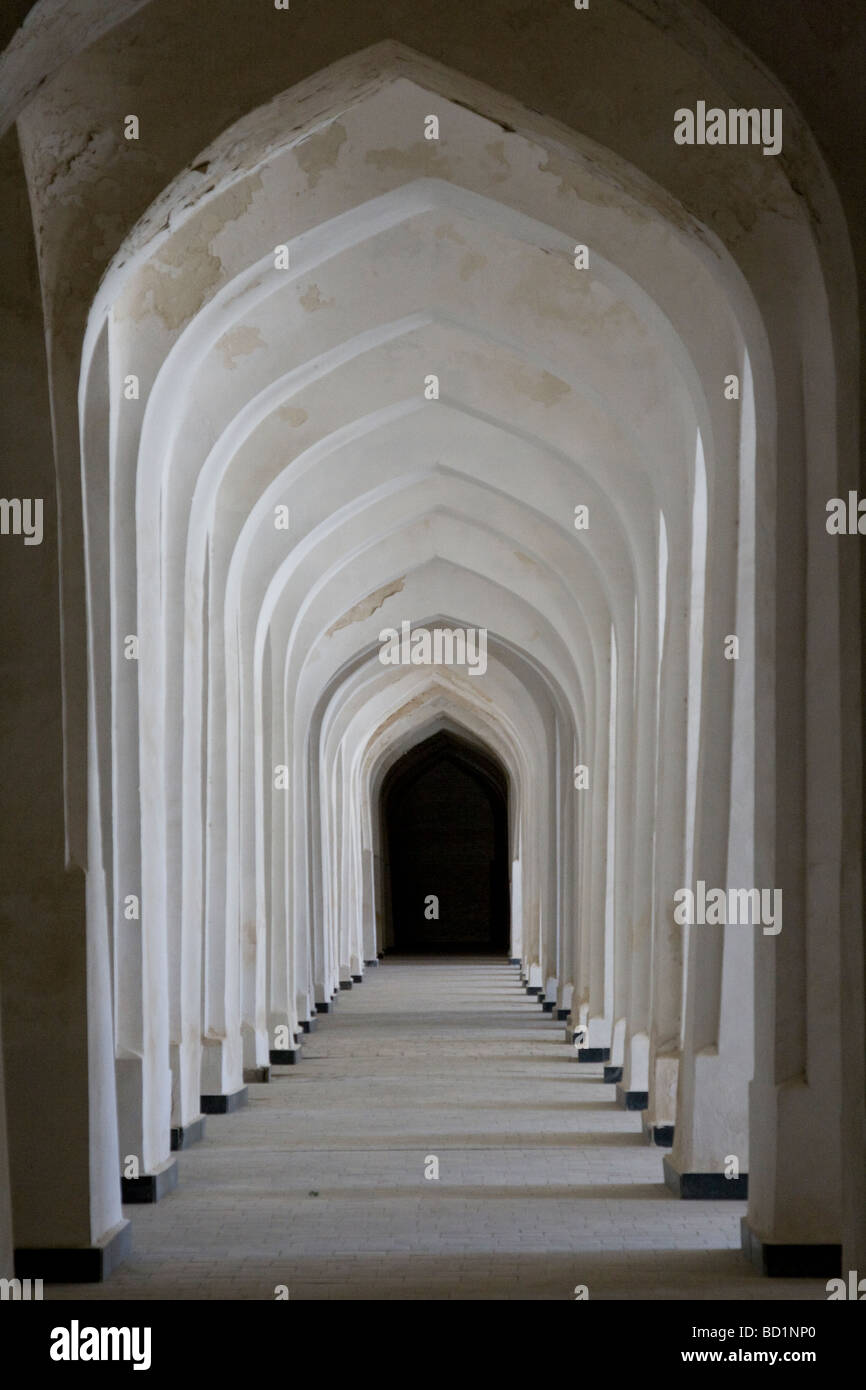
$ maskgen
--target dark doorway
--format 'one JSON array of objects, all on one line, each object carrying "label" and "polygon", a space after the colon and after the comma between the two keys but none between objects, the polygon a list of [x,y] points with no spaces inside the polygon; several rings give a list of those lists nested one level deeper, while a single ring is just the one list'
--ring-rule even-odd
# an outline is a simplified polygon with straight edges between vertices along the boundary
[{"label": "dark doorway", "polygon": [[391,768],[382,786],[381,803],[384,852],[385,945],[398,952],[502,952],[509,947],[508,796],[506,773],[488,753],[450,733],[440,732],[410,750]]}]

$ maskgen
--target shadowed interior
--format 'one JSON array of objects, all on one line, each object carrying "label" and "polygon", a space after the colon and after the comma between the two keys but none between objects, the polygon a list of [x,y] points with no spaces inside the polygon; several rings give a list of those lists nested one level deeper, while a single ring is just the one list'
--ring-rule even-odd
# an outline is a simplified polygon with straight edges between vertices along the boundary
[{"label": "shadowed interior", "polygon": [[507,782],[503,771],[491,756],[448,733],[439,733],[406,753],[392,768],[383,787],[381,802],[387,857],[385,870],[387,942],[390,949],[402,952],[507,951],[509,933]]}]

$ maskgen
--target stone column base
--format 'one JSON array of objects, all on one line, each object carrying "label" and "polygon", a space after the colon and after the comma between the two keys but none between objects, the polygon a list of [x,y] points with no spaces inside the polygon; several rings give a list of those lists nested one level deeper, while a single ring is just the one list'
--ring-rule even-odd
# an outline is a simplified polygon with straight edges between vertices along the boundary
[{"label": "stone column base", "polygon": [[841,1276],[842,1254],[841,1244],[787,1244],[767,1242],[748,1226],[747,1218],[743,1217],[741,1223],[741,1248],[746,1257],[760,1273],[768,1277],[817,1278]]},{"label": "stone column base", "polygon": [[271,1066],[279,1066],[296,1065],[300,1063],[301,1057],[301,1052],[299,1048],[293,1049],[272,1049],[269,1054]]},{"label": "stone column base", "polygon": [[617,1084],[615,1093],[616,1103],[620,1108],[631,1111],[640,1111],[648,1108],[648,1091],[635,1091],[625,1090],[621,1085]]},{"label": "stone column base", "polygon": [[617,1083],[622,1080],[623,1072],[623,1066],[607,1065],[604,1069],[603,1079],[605,1083]]},{"label": "stone column base", "polygon": [[205,1134],[205,1115],[201,1115],[187,1126],[171,1127],[171,1151],[177,1151],[182,1150],[203,1139]]},{"label": "stone column base", "polygon": [[676,1168],[671,1158],[666,1155],[663,1160],[664,1180],[669,1189],[677,1196],[683,1199],[710,1200],[746,1200],[748,1196],[748,1174],[741,1174],[736,1178],[726,1178],[724,1173],[714,1172],[682,1173]]},{"label": "stone column base", "polygon": [[585,1063],[597,1063],[609,1061],[610,1055],[610,1049],[607,1047],[585,1047],[577,1050],[577,1061]]},{"label": "stone column base", "polygon": [[649,1144],[665,1148],[672,1148],[674,1141],[674,1132],[675,1128],[673,1124],[661,1124],[649,1123],[644,1119],[643,1128],[644,1134]]},{"label": "stone column base", "polygon": [[130,1254],[132,1246],[132,1228],[129,1220],[123,1220],[98,1243],[90,1247],[74,1248],[20,1248],[15,1250],[14,1271],[17,1278],[40,1278],[47,1283],[102,1283],[110,1274]]},{"label": "stone column base", "polygon": [[202,1111],[205,1115],[210,1114],[221,1114],[232,1113],[248,1105],[249,1100],[247,1087],[245,1086],[230,1094],[220,1094],[202,1095],[200,1099]]},{"label": "stone column base", "polygon": [[178,1180],[178,1168],[176,1159],[170,1159],[150,1173],[143,1174],[136,1178],[121,1177],[121,1199],[124,1204],[153,1204],[176,1188]]},{"label": "stone column base", "polygon": [[245,1083],[258,1084],[269,1083],[270,1079],[270,1067],[259,1066],[259,1067],[244,1068],[243,1073],[243,1079]]}]

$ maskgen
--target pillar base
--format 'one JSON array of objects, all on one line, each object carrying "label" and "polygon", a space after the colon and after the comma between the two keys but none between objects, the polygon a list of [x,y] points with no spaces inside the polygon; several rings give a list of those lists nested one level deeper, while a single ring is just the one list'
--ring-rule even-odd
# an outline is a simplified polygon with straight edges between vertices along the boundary
[{"label": "pillar base", "polygon": [[270,1079],[270,1067],[264,1066],[243,1069],[243,1079],[245,1083],[258,1084],[269,1083]]},{"label": "pillar base", "polygon": [[40,1278],[47,1283],[102,1283],[130,1254],[132,1246],[132,1228],[129,1220],[123,1220],[98,1243],[90,1247],[74,1248],[19,1248],[14,1251],[14,1273],[16,1278]]},{"label": "pillar base", "polygon": [[548,1001],[541,1001],[542,1005],[542,1009],[544,1013],[551,1014],[553,1013],[555,1001]]},{"label": "pillar base", "polygon": [[339,986],[340,990],[351,990],[353,987],[353,979],[350,978],[344,981],[341,980]]},{"label": "pillar base", "polygon": [[596,1063],[608,1061],[610,1056],[610,1049],[599,1047],[586,1047],[577,1050],[577,1061],[587,1063]]},{"label": "pillar base", "polygon": [[247,1086],[245,1086],[230,1094],[219,1094],[203,1095],[200,1098],[203,1114],[223,1114],[232,1113],[248,1105],[249,1101]]},{"label": "pillar base", "polygon": [[379,960],[376,958],[372,959],[363,961],[366,968],[377,968],[379,965]]},{"label": "pillar base", "polygon": [[643,1128],[648,1144],[669,1149],[673,1147],[675,1126],[671,1124],[659,1124],[649,1123],[644,1119]]},{"label": "pillar base", "polygon": [[331,1010],[331,1006],[330,1002],[319,1002],[317,1001],[315,1006],[316,1008],[317,1014],[328,1014]]},{"label": "pillar base", "polygon": [[617,1083],[622,1080],[623,1072],[623,1066],[607,1065],[604,1068],[603,1082],[608,1083]]},{"label": "pillar base", "polygon": [[618,1084],[616,1088],[616,1103],[620,1108],[631,1111],[640,1111],[648,1108],[648,1092],[627,1090]]},{"label": "pillar base", "polygon": [[359,974],[353,974],[351,978],[353,983],[358,984],[363,983],[363,975]]},{"label": "pillar base", "polygon": [[175,1159],[170,1159],[151,1173],[144,1174],[136,1178],[121,1177],[121,1199],[123,1204],[152,1204],[159,1201],[177,1186],[178,1178],[178,1167]]},{"label": "pillar base", "polygon": [[841,1276],[842,1260],[842,1244],[788,1244],[765,1242],[748,1224],[747,1218],[743,1217],[741,1223],[741,1246],[743,1253],[760,1273],[770,1278],[814,1278],[837,1277]]},{"label": "pillar base", "polygon": [[556,1011],[557,1021],[564,1022],[562,1021],[567,1021],[570,1015],[570,1010],[561,1008]]},{"label": "pillar base", "polygon": [[269,1054],[270,1062],[272,1066],[288,1066],[300,1064],[301,1056],[300,1049],[296,1048],[294,1049],[284,1049],[280,1050],[272,1049]]},{"label": "pillar base", "polygon": [[316,1026],[316,1020],[314,1019],[303,1020],[301,1023],[302,1032],[308,1034],[314,1031]]},{"label": "pillar base", "polygon": [[508,962],[510,966],[519,966],[523,963],[520,958],[510,958]]},{"label": "pillar base", "polygon": [[526,993],[530,996],[540,996],[542,992],[542,986],[538,985],[531,986],[526,984]]},{"label": "pillar base", "polygon": [[736,1178],[726,1178],[723,1173],[704,1172],[700,1173],[681,1173],[675,1166],[670,1157],[666,1155],[663,1160],[663,1169],[665,1184],[677,1197],[687,1200],[746,1200],[748,1196],[748,1174],[741,1174]]},{"label": "pillar base", "polygon": [[171,1151],[177,1151],[188,1148],[193,1144],[202,1140],[205,1134],[205,1115],[200,1115],[197,1119],[185,1126],[172,1127],[170,1132],[171,1136]]}]

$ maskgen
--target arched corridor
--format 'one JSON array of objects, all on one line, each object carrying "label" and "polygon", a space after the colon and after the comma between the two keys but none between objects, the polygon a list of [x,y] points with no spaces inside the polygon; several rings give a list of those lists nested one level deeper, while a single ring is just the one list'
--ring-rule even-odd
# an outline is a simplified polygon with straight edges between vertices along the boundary
[{"label": "arched corridor", "polygon": [[[863,901],[859,359],[862,175],[847,155],[856,121],[843,23],[816,38],[772,0],[778,34],[734,3],[668,0],[440,0],[436,21],[402,0],[330,0],[327,8],[212,0],[97,0],[88,19],[64,0],[36,0],[0,60],[0,201],[7,246],[0,282],[11,330],[0,342],[0,426],[14,447],[0,517],[0,576],[11,640],[0,696],[0,817],[0,1279],[41,1279],[58,1298],[390,1298],[597,1298],[826,1300],[829,1279],[866,1269],[866,995]],[[831,112],[819,97],[832,70],[842,103]],[[854,528],[833,530],[834,498]]]}]

